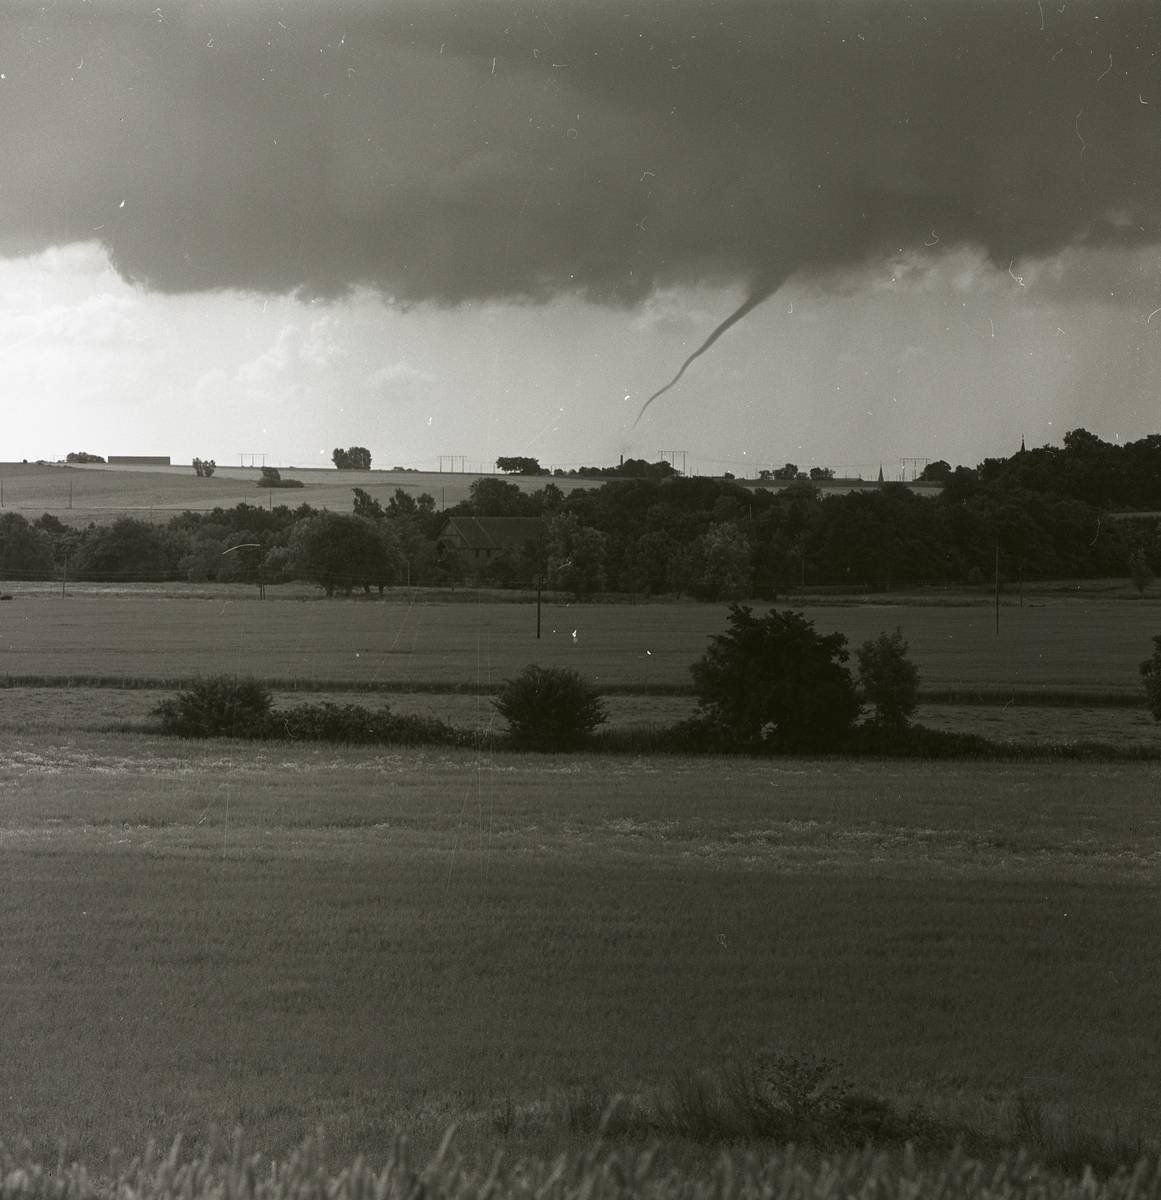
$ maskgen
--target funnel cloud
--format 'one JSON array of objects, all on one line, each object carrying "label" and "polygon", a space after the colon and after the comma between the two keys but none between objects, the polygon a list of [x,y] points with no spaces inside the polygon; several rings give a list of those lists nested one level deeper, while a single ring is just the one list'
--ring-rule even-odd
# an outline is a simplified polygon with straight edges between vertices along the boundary
[{"label": "funnel cloud", "polygon": [[571,294],[604,306],[633,307],[664,286],[742,283],[748,297],[683,365],[679,373],[792,272],[819,273],[922,247],[932,254],[971,244],[1002,265],[1067,249],[1155,245],[1161,237],[1161,24],[1154,3],[1000,5],[963,0],[793,2],[684,0],[390,3],[164,4],[152,11],[114,0],[106,5],[9,6],[0,18],[0,154],[22,168],[5,178],[0,209],[0,251],[11,256],[70,242],[99,240],[124,278],[168,294],[226,289],[330,298],[371,287],[395,304],[455,306],[497,299],[532,304]]}]

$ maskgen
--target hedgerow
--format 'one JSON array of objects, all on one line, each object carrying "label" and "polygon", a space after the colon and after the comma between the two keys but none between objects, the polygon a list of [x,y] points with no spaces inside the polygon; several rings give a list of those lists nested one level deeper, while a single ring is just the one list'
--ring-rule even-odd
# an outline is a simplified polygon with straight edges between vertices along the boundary
[{"label": "hedgerow", "polygon": [[249,739],[322,741],[348,744],[475,745],[477,737],[437,719],[393,713],[385,703],[376,711],[357,704],[307,703],[276,711],[269,687],[255,679],[218,676],[195,680],[188,689],[160,703],[153,711],[164,734],[191,738],[234,737]]}]

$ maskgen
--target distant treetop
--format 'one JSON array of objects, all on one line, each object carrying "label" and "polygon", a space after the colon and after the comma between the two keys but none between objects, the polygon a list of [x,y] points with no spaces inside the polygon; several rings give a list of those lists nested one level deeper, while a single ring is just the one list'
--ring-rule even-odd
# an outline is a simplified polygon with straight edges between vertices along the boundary
[{"label": "distant treetop", "polygon": [[352,446],[346,450],[335,448],[332,455],[332,460],[337,469],[344,470],[370,470],[372,460],[370,451],[366,447]]}]

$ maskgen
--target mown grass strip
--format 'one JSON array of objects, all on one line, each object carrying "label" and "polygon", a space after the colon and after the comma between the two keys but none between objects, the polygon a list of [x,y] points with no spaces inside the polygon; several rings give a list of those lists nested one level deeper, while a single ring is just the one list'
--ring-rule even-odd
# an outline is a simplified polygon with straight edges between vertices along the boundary
[{"label": "mown grass strip", "polygon": [[[1145,708],[1145,697],[1140,689],[1094,689],[933,687],[920,689],[920,704],[946,705]],[[274,692],[382,694],[497,695],[502,680],[483,685],[473,681],[361,681],[348,678],[268,678],[263,681]],[[68,674],[0,674],[0,689],[21,687],[75,689],[100,688],[131,690],[180,690],[190,687],[197,676],[172,677]],[[693,684],[663,683],[611,683],[601,685],[602,694],[633,696],[694,696]]]}]

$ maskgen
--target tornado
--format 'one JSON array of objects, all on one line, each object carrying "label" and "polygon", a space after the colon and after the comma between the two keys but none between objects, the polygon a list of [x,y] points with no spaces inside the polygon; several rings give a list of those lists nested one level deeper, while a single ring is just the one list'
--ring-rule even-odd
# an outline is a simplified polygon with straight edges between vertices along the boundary
[{"label": "tornado", "polygon": [[672,380],[657,391],[644,403],[631,428],[635,428],[652,402],[676,385],[692,362],[703,354],[730,328],[752,310],[771,296],[781,285],[789,275],[789,270],[774,274],[764,273],[752,284],[750,292],[742,304],[721,322],[704,341],[684,362]]}]

